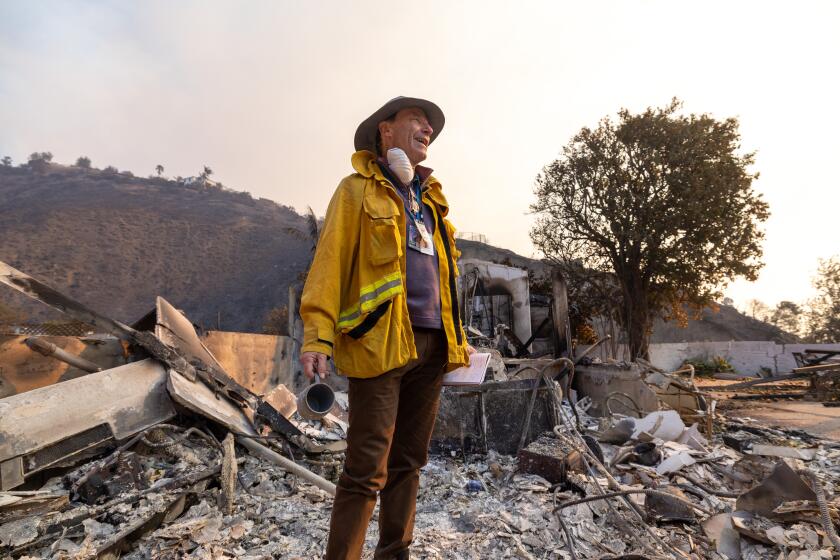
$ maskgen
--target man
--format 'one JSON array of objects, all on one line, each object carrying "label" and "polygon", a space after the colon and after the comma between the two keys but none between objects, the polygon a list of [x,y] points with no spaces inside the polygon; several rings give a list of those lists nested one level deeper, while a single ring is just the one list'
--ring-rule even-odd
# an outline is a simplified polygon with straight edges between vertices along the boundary
[{"label": "man", "polygon": [[355,173],[342,180],[331,201],[300,303],[305,333],[301,359],[306,376],[327,376],[327,361],[332,354],[338,372],[349,377],[350,426],[344,471],[338,483],[331,519],[326,559],[358,559],[361,555],[366,531],[379,493],[379,538],[374,557],[407,559],[412,536],[420,468],[427,462],[428,448],[438,407],[443,372],[468,364],[470,352],[459,318],[455,283],[457,258],[452,225],[444,218],[449,210],[439,183],[421,163],[444,124],[444,115],[437,105],[424,99],[395,97],[359,125],[354,140],[356,150],[351,159]]}]

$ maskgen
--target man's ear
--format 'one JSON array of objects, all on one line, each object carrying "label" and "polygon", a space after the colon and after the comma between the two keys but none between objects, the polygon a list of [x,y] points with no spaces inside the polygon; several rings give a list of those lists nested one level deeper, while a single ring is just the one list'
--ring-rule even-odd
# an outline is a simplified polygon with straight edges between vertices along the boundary
[{"label": "man's ear", "polygon": [[383,121],[378,124],[378,128],[380,135],[382,145],[386,145],[386,139],[388,139],[387,145],[389,144],[392,136],[392,128],[391,124],[387,121]]}]

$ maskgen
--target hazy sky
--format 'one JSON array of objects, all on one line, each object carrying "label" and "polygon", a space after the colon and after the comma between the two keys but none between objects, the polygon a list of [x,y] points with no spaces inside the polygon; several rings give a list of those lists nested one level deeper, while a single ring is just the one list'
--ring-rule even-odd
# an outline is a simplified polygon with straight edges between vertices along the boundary
[{"label": "hazy sky", "polygon": [[0,1],[0,153],[22,162],[31,151],[51,151],[62,164],[86,154],[98,168],[110,165],[145,176],[160,162],[168,175],[195,176],[206,163],[226,185],[305,210],[308,204],[321,216],[339,179],[349,173],[356,124],[394,95],[422,96],[436,101],[446,113],[447,125],[431,149],[429,162],[442,182],[452,207],[452,220],[460,230],[484,233],[494,244],[537,257],[529,238],[534,178],[580,128],[624,107],[636,111],[680,97],[688,111],[740,117],[744,149],[757,150],[758,189],[770,204],[772,216],[766,225],[765,266],[758,283],[738,282],[726,292],[740,304],[755,296],[769,303],[807,298],[818,258],[840,253],[837,237],[839,136],[840,2],[488,2],[290,2],[162,2],[40,2]]}]

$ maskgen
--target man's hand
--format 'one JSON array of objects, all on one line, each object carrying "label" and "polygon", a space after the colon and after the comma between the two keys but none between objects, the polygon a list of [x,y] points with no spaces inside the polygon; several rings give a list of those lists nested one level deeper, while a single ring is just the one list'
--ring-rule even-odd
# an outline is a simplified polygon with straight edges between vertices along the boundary
[{"label": "man's hand", "polygon": [[305,352],[301,354],[300,361],[303,367],[304,373],[309,380],[313,380],[316,374],[320,376],[321,379],[325,379],[329,374],[328,365],[327,367],[328,356],[324,354],[316,352]]},{"label": "man's hand", "polygon": [[475,348],[468,344],[467,347],[468,356],[469,355],[471,355],[477,352]]}]

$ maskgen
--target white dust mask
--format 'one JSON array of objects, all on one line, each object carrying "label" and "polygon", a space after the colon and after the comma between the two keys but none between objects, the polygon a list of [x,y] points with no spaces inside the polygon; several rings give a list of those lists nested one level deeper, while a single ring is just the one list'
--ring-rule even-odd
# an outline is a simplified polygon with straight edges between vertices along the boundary
[{"label": "white dust mask", "polygon": [[403,184],[408,184],[414,179],[414,169],[406,153],[401,148],[392,148],[387,151],[387,159],[390,169]]}]

